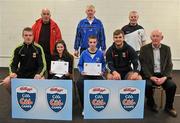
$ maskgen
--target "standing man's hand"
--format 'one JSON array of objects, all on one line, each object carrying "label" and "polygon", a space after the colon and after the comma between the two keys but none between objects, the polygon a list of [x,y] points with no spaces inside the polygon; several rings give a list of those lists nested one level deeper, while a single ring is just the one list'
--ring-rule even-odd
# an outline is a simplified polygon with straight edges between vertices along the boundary
[{"label": "standing man's hand", "polygon": [[78,57],[79,56],[79,52],[80,51],[76,50],[75,49],[74,56]]}]

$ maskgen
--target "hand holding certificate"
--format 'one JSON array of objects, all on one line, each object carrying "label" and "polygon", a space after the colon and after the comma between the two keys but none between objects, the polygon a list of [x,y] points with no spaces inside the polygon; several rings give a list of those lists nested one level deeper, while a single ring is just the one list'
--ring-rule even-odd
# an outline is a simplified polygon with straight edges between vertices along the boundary
[{"label": "hand holding certificate", "polygon": [[86,75],[100,76],[102,72],[102,64],[100,63],[84,63],[84,73],[86,73]]},{"label": "hand holding certificate", "polygon": [[52,73],[61,74],[67,74],[68,73],[69,63],[70,62],[58,61],[51,61],[51,71]]}]

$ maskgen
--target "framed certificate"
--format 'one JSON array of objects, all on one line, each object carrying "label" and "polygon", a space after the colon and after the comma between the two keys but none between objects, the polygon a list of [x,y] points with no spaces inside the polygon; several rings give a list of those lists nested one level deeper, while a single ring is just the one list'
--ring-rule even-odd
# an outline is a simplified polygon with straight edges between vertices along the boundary
[{"label": "framed certificate", "polygon": [[88,75],[100,76],[102,71],[102,64],[100,63],[84,63],[84,72]]},{"label": "framed certificate", "polygon": [[53,73],[60,74],[64,74],[68,73],[69,63],[70,62],[58,61],[51,61],[51,72]]}]

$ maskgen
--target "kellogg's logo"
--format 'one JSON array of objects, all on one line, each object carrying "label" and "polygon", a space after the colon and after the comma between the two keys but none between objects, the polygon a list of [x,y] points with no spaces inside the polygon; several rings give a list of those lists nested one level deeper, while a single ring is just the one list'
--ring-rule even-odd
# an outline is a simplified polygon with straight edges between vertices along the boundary
[{"label": "kellogg's logo", "polygon": [[34,105],[36,100],[36,96],[37,90],[34,88],[30,86],[21,86],[17,88],[16,89],[18,103],[20,106],[24,111],[28,111],[33,108]]},{"label": "kellogg's logo", "polygon": [[48,103],[50,108],[55,112],[58,112],[62,110],[63,109],[66,102],[67,92],[67,90],[63,88],[59,87],[51,87],[46,90],[47,98]]},{"label": "kellogg's logo", "polygon": [[120,101],[123,108],[124,109],[127,111],[129,111],[133,110],[136,106],[138,102],[139,98],[140,90],[136,88],[132,87],[125,87],[127,88],[122,88],[120,91]]},{"label": "kellogg's logo", "polygon": [[95,110],[99,112],[103,110],[107,105],[109,98],[110,93],[109,89],[102,87],[93,87],[95,88],[91,88],[89,91],[89,96],[91,105],[93,108]]}]

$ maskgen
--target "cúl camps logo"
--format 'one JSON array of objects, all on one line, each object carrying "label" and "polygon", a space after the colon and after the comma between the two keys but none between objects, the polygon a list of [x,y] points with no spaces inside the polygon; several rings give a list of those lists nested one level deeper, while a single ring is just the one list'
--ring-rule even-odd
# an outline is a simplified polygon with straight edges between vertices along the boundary
[{"label": "c\u00fal camps logo", "polygon": [[17,98],[19,106],[25,111],[28,111],[32,109],[34,105],[36,100],[36,96],[37,90],[34,88],[30,86],[21,86],[17,88],[16,87]]},{"label": "c\u00fal camps logo", "polygon": [[46,90],[48,104],[52,111],[53,110],[54,112],[58,112],[61,111],[64,107],[66,102],[67,94],[67,90],[63,88],[59,87],[51,87]]},{"label": "c\u00fal camps logo", "polygon": [[124,87],[126,88],[122,88],[120,91],[120,102],[124,110],[125,109],[127,111],[132,111],[136,106],[138,102],[139,98],[140,90],[136,88],[132,87]]},{"label": "c\u00fal camps logo", "polygon": [[95,88],[91,88],[89,91],[89,95],[90,103],[92,107],[95,111],[99,112],[105,109],[109,100],[109,97],[110,93],[109,89],[102,87],[93,87]]}]

